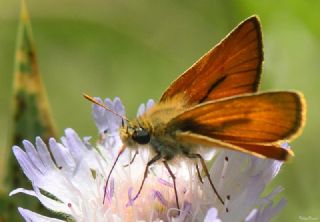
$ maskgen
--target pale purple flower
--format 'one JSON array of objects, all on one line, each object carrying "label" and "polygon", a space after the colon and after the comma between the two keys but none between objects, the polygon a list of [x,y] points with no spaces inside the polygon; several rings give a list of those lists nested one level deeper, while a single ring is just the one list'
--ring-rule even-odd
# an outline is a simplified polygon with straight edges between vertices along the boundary
[{"label": "pale purple flower", "polygon": [[[103,205],[104,188],[106,177],[117,153],[122,144],[118,131],[121,124],[120,118],[100,107],[93,105],[93,115],[100,137],[98,144],[92,144],[89,137],[81,139],[73,129],[65,129],[65,135],[59,143],[54,139],[50,139],[48,147],[40,138],[36,138],[35,146],[28,141],[23,141],[24,149],[14,145],[13,151],[23,171],[32,184],[34,190],[27,190],[20,187],[9,194],[24,193],[36,197],[44,206],[52,211],[68,216],[75,221],[85,222],[92,221],[165,221],[181,222],[196,221],[214,222],[227,221],[266,222],[276,215],[286,203],[283,199],[274,205],[272,198],[282,190],[279,186],[269,195],[261,197],[262,191],[279,172],[282,162],[254,157],[234,151],[220,150],[216,153],[212,152],[207,156],[210,175],[223,199],[230,198],[225,202],[230,212],[226,212],[226,207],[221,204],[208,183],[207,178],[203,177],[204,184],[200,183],[192,160],[179,158],[171,163],[171,167],[176,177],[177,187],[180,204],[180,213],[176,207],[172,179],[162,164],[154,164],[151,168],[143,189],[138,199],[133,200],[142,180],[145,165],[150,157],[148,149],[142,149],[134,162],[127,167],[123,167],[131,160],[133,154],[128,148],[121,157],[113,172],[112,177],[106,190],[106,198]],[[22,208],[18,208],[19,212],[26,221],[50,221],[57,222],[62,220],[44,216]],[[112,101],[108,99],[104,100],[105,104],[119,114],[124,115],[125,111],[120,99],[116,98]],[[141,115],[153,105],[153,101],[149,100],[146,105],[140,105],[137,115]],[[283,148],[290,149],[286,143]]]}]

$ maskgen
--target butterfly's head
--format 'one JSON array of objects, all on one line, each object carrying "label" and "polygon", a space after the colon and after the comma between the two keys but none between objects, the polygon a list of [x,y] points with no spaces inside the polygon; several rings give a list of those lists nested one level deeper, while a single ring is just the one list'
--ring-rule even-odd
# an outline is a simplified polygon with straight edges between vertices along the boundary
[{"label": "butterfly's head", "polygon": [[151,139],[151,133],[148,128],[144,126],[138,121],[134,121],[132,122],[128,122],[128,124],[123,123],[121,128],[120,129],[120,136],[123,143],[128,145],[130,147],[136,147],[140,145],[145,145],[149,143]]},{"label": "butterfly's head", "polygon": [[122,119],[122,127],[120,127],[120,136],[123,143],[124,144],[130,147],[135,148],[139,146],[140,145],[144,145],[149,143],[151,138],[151,132],[148,128],[146,124],[143,123],[139,118],[129,122],[128,118],[118,113],[111,109],[103,103],[102,103],[96,99],[86,94],[83,94],[85,98],[97,105],[102,107],[110,112],[114,114]]}]

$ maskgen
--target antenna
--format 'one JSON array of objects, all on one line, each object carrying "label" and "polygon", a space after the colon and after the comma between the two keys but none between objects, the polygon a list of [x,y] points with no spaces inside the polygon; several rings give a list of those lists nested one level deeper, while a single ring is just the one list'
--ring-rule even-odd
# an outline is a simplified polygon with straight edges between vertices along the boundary
[{"label": "antenna", "polygon": [[98,101],[94,98],[84,93],[83,94],[84,98],[90,101],[95,104],[100,106],[114,114],[123,119],[129,122],[129,119],[127,117],[123,116],[116,112],[112,110],[104,104]]}]

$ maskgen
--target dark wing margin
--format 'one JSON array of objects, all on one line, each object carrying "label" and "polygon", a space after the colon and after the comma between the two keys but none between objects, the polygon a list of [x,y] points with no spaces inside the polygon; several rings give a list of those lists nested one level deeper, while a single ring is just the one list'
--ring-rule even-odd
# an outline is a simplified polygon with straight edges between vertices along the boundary
[{"label": "dark wing margin", "polygon": [[306,109],[305,103],[303,95],[297,92],[292,92],[285,91],[281,92],[270,92],[250,94],[223,99],[200,104],[191,108],[174,118],[168,123],[168,127],[176,127],[174,131],[188,132],[197,134],[229,143],[239,144],[244,143],[272,143],[284,140],[290,140],[297,136],[304,126]]},{"label": "dark wing margin", "polygon": [[179,94],[183,94],[189,104],[195,104],[203,102],[246,93],[256,92],[258,88],[262,66],[263,56],[262,37],[260,23],[257,16],[251,16],[240,24],[224,39],[201,58],[173,82],[161,97],[160,101],[165,101]]}]

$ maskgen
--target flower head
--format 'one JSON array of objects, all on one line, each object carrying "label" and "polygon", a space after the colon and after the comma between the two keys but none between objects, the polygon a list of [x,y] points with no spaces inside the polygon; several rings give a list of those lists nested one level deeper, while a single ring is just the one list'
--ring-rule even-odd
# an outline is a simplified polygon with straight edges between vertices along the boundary
[{"label": "flower head", "polygon": [[[9,194],[24,193],[36,197],[47,208],[55,212],[67,215],[76,221],[192,221],[245,221],[249,222],[260,221],[269,221],[285,204],[283,198],[279,203],[274,205],[272,198],[283,189],[278,187],[268,196],[260,197],[267,184],[277,175],[282,163],[274,160],[261,159],[237,152],[221,150],[212,157],[212,152],[207,157],[210,161],[209,173],[219,193],[226,201],[228,212],[215,195],[207,179],[203,177],[203,185],[198,177],[194,161],[187,159],[177,158],[169,164],[176,178],[177,190],[181,209],[176,208],[176,201],[173,187],[172,178],[162,164],[157,164],[152,165],[142,191],[137,199],[132,198],[137,192],[143,178],[146,164],[150,158],[149,149],[139,149],[139,154],[133,162],[128,165],[134,156],[133,152],[128,149],[124,151],[114,169],[106,191],[104,201],[104,189],[106,178],[122,144],[119,134],[121,119],[99,106],[93,105],[93,116],[100,136],[97,144],[92,144],[91,139],[87,137],[81,139],[73,129],[65,129],[65,135],[59,142],[54,139],[50,139],[48,147],[40,138],[36,138],[35,146],[28,141],[23,141],[24,149],[14,145],[13,151],[22,169],[33,185],[33,190],[27,190],[20,187]],[[20,207],[19,212],[26,221],[61,221],[61,220],[44,216]],[[125,111],[121,101],[117,98],[112,101],[107,99],[103,102],[117,113],[124,115]],[[141,105],[137,115],[141,115],[154,104],[151,99],[146,105]]]}]

